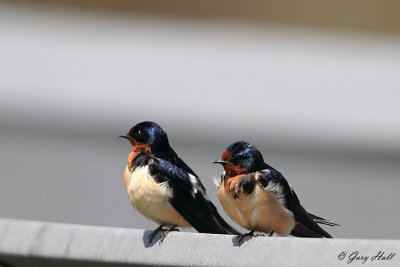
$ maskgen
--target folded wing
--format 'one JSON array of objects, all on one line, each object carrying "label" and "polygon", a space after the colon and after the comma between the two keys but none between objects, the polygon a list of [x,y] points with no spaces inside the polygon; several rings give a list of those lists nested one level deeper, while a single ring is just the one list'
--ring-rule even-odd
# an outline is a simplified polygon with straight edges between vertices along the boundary
[{"label": "folded wing", "polygon": [[167,181],[173,191],[173,195],[169,201],[173,206],[197,231],[202,233],[223,234],[240,234],[239,232],[227,224],[219,214],[216,208],[208,198],[207,198],[204,187],[195,173],[189,169],[186,164],[181,166],[185,166],[188,168],[180,167],[182,161],[178,157],[175,164],[167,160],[157,157],[149,163],[151,173],[159,182]]},{"label": "folded wing", "polygon": [[332,236],[320,227],[317,223],[333,226],[338,226],[334,223],[312,214],[308,213],[301,204],[296,194],[281,173],[271,167],[263,171],[258,175],[257,180],[268,192],[274,194],[279,199],[280,199],[283,205],[292,212],[297,223],[294,229],[292,230],[291,235],[301,237],[321,237],[332,238]]}]

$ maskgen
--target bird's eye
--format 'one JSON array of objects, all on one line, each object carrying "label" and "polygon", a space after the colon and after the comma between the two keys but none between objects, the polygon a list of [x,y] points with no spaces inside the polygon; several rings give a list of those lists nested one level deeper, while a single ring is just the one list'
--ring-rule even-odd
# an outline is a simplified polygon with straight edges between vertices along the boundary
[{"label": "bird's eye", "polygon": [[144,131],[138,130],[137,130],[134,135],[134,138],[138,141],[144,143],[147,141],[147,136]]},{"label": "bird's eye", "polygon": [[238,165],[247,160],[248,160],[249,157],[247,155],[243,154],[238,154],[240,155],[236,155],[229,161],[232,162],[234,164]]}]

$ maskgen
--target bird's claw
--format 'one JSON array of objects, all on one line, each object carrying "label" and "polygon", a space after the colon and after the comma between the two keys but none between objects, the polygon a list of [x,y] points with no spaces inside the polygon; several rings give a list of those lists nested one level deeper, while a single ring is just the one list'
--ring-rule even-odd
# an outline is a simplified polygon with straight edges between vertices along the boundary
[{"label": "bird's claw", "polygon": [[167,229],[163,229],[164,225],[161,225],[157,228],[149,235],[148,240],[149,243],[153,243],[152,242],[156,235],[160,232],[162,232],[160,238],[159,244],[161,244],[164,240],[168,233],[172,231],[180,231],[177,227],[177,225],[175,225]]},{"label": "bird's claw", "polygon": [[268,234],[269,237],[274,236],[272,235],[276,232],[272,231]]},{"label": "bird's claw", "polygon": [[153,231],[149,236],[148,239],[149,243],[152,243],[153,240],[156,235],[161,231],[165,231],[166,230],[162,229],[164,225],[161,225]]},{"label": "bird's claw", "polygon": [[177,227],[177,225],[175,225],[171,227],[162,231],[164,232],[162,233],[160,239],[159,244],[160,246],[168,234],[169,233],[173,231],[180,231]]},{"label": "bird's claw", "polygon": [[245,237],[249,236],[253,237],[254,231],[250,231],[250,232],[238,235],[237,238],[237,242],[238,240],[239,245],[241,245],[242,241]]}]

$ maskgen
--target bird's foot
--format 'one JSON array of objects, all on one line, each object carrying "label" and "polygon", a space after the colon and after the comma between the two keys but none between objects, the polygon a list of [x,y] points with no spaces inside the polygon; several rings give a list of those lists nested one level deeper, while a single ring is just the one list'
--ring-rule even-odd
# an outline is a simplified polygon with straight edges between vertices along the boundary
[{"label": "bird's foot", "polygon": [[164,229],[163,228],[164,225],[161,225],[157,228],[149,235],[148,240],[149,243],[153,243],[152,242],[154,238],[158,233],[162,231],[167,231]]},{"label": "bird's foot", "polygon": [[271,231],[268,236],[270,237],[274,235],[273,234],[276,232],[272,231]]},{"label": "bird's foot", "polygon": [[239,246],[241,245],[242,241],[245,237],[249,236],[253,237],[254,235],[254,231],[254,230],[247,233],[241,234],[237,236],[237,240],[239,244]]},{"label": "bird's foot", "polygon": [[169,233],[173,231],[180,231],[177,227],[177,225],[173,225],[173,226],[165,230],[163,230],[163,234],[162,232],[159,243],[160,246],[161,244],[164,240],[165,238],[168,234]]}]

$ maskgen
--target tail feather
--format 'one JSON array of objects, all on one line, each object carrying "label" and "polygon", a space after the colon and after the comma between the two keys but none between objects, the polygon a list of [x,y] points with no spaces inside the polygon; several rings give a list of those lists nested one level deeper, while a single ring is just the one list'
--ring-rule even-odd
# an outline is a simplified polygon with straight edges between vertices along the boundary
[{"label": "tail feather", "polygon": [[323,238],[323,236],[309,229],[303,225],[299,223],[294,228],[291,233],[291,235],[298,237],[313,238]]},{"label": "tail feather", "polygon": [[309,213],[312,218],[316,223],[325,225],[334,227],[336,226],[340,226],[339,224],[335,223],[323,218],[310,213]]},{"label": "tail feather", "polygon": [[241,234],[241,233],[229,225],[220,215],[216,209],[212,212],[213,213],[198,215],[190,221],[192,225],[198,232],[203,233],[220,234],[237,235]]},{"label": "tail feather", "polygon": [[[301,204],[298,204],[296,216],[296,220],[299,224],[318,235],[322,237],[331,238],[332,238],[332,236],[319,226],[317,221],[323,222],[321,223],[323,224],[330,223],[322,218],[308,213]],[[301,228],[300,232],[305,232],[305,230]],[[313,236],[308,236],[311,237],[315,237]]]},{"label": "tail feather", "polygon": [[198,231],[202,233],[222,234],[237,235],[241,234],[241,233],[229,225],[221,216],[218,212],[216,207],[211,203],[213,202],[208,202],[210,208],[211,208],[212,212],[203,214],[203,216],[201,216],[196,220],[192,221],[192,226]]},{"label": "tail feather", "polygon": [[215,208],[214,216],[218,223],[221,227],[222,230],[223,228],[223,233],[221,234],[239,235],[242,233],[238,231],[228,224],[220,215]]},{"label": "tail feather", "polygon": [[171,198],[171,203],[174,207],[197,231],[201,233],[220,234],[226,234],[237,235],[241,233],[232,227],[221,217],[216,208],[210,200],[202,192],[198,192],[193,199],[179,199],[180,194],[176,194],[176,198]]},{"label": "tail feather", "polygon": [[[334,227],[335,226],[341,226],[338,224],[330,221],[323,218],[310,213],[306,212],[304,208],[300,205],[300,209],[302,214],[303,214],[302,218],[303,224],[299,222],[294,228],[291,233],[291,235],[298,237],[319,238],[333,238],[331,235],[317,225],[321,224]],[[309,216],[303,216],[306,215],[307,213],[314,223],[311,223],[311,221],[306,219]]]}]

